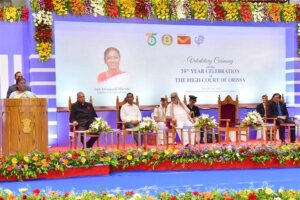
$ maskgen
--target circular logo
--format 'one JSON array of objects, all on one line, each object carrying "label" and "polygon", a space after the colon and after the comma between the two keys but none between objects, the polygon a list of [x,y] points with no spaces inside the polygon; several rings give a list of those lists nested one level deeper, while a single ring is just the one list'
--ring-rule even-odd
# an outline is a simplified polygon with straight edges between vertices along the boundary
[{"label": "circular logo", "polygon": [[162,43],[167,46],[169,46],[173,43],[173,39],[171,35],[169,34],[164,34],[162,37]]},{"label": "circular logo", "polygon": [[203,35],[199,35],[195,37],[194,40],[197,45],[201,45],[204,41],[205,39]]}]

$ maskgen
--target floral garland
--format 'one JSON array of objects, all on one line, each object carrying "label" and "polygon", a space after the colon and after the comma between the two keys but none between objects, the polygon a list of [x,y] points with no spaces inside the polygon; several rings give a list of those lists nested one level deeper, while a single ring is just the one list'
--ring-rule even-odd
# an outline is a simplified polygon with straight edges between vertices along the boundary
[{"label": "floral garland", "polygon": [[117,3],[117,1],[115,0],[106,0],[105,6],[106,12],[106,16],[108,16],[114,18],[118,17],[119,15],[119,9]]},{"label": "floral garland", "polygon": [[85,13],[85,9],[84,5],[81,0],[69,0],[69,3],[73,14],[76,15],[84,15]]},{"label": "floral garland", "polygon": [[247,2],[243,2],[240,7],[241,19],[242,21],[247,23],[248,21],[249,23],[252,18],[252,14],[251,16],[252,13],[250,4]]},{"label": "floral garland", "polygon": [[268,3],[267,5],[268,9],[268,13],[269,17],[272,22],[280,22],[280,20],[281,6],[279,4],[273,3]]},{"label": "floral garland", "polygon": [[119,0],[120,13],[120,17],[125,18],[133,18],[135,15],[135,4],[134,0]]},{"label": "floral garland", "polygon": [[218,145],[210,147],[204,146],[200,148],[198,147],[193,147],[177,149],[169,149],[165,150],[149,149],[145,150],[139,149],[120,149],[107,150],[99,149],[93,149],[74,151],[61,152],[53,151],[46,155],[46,154],[39,152],[35,152],[24,155],[16,154],[8,156],[0,155],[0,174],[5,177],[16,177],[21,180],[23,179],[34,178],[41,174],[46,173],[50,170],[56,170],[63,171],[70,167],[90,167],[99,164],[106,164],[112,167],[118,167],[125,168],[129,166],[136,166],[142,163],[146,163],[153,167],[165,161],[170,161],[174,164],[200,163],[213,165],[215,163],[230,163],[233,161],[238,161],[242,162],[248,159],[258,163],[264,163],[274,159],[279,161],[283,166],[286,161],[294,161],[295,165],[299,165],[300,153],[300,147],[298,143],[294,145],[286,145],[277,147],[273,145],[250,145],[236,146],[230,145],[226,146],[222,145]]},{"label": "floral garland", "polygon": [[[249,22],[252,20],[255,22],[265,22],[269,20],[273,22],[287,22],[300,21],[300,4],[269,3],[235,2],[225,2],[222,0],[211,0],[207,1],[199,0],[186,1],[168,0],[158,0],[154,1],[144,0],[121,0],[117,2],[116,0],[30,0],[30,8],[36,12],[45,11],[51,12],[46,15],[40,17],[52,18],[52,12],[55,12],[58,15],[66,15],[70,14],[77,15],[91,15],[95,17],[102,16],[129,18],[135,17],[142,18],[150,18],[151,14],[159,19],[166,20],[170,19],[174,20],[190,18],[202,20],[219,21],[224,21],[224,20]],[[52,30],[52,24],[35,24],[35,31],[36,49],[39,55],[41,61],[45,61],[50,58],[52,51],[52,39],[53,35]],[[22,8],[0,6],[0,21],[16,22],[17,21],[27,22],[29,12],[27,7],[20,7]],[[300,41],[299,43],[298,54],[300,54]],[[154,7],[154,12],[152,13]]]},{"label": "floral garland", "polygon": [[14,22],[18,22],[22,21],[23,22],[27,22],[28,20],[28,14],[29,12],[27,8],[25,7],[5,7],[0,5],[0,23],[1,21]]},{"label": "floral garland", "polygon": [[[158,19],[165,20],[169,20],[170,18],[170,8],[169,3],[171,3],[167,0],[156,0],[156,3],[154,7],[155,9],[156,16]],[[176,16],[175,17],[176,19]]]},{"label": "floral garland", "polygon": [[239,18],[239,7],[237,2],[233,2],[229,3],[230,2],[225,2],[222,4],[226,12],[226,19],[230,21],[237,21]]},{"label": "floral garland", "polygon": [[149,0],[136,0],[135,5],[135,17],[142,18],[149,18],[151,14],[152,10],[151,11],[151,6]]},{"label": "floral garland", "polygon": [[193,0],[191,2],[191,6],[193,14],[194,19],[204,20],[207,19],[208,10],[208,6],[206,2],[205,1]]},{"label": "floral garland", "polygon": [[43,61],[47,60],[50,58],[52,50],[52,25],[53,21],[52,12],[43,10],[41,10],[36,13],[33,14],[34,18],[35,34],[34,36],[36,41],[36,49],[39,54],[40,60]]},{"label": "floral garland", "polygon": [[187,191],[184,193],[177,193],[179,192],[171,193],[167,192],[167,191],[153,195],[147,194],[136,193],[133,191],[126,191],[122,193],[119,192],[115,193],[110,193],[105,191],[99,190],[98,192],[92,191],[85,191],[81,192],[69,191],[68,192],[54,191],[53,190],[47,191],[36,188],[30,192],[27,188],[19,188],[19,194],[14,194],[10,189],[4,189],[0,188],[0,199],[44,199],[76,200],[89,200],[93,199],[98,200],[102,199],[105,200],[182,200],[209,200],[213,199],[224,200],[232,200],[236,199],[243,200],[256,200],[260,199],[269,200],[293,200],[300,199],[300,192],[296,190],[288,189],[290,190],[281,189],[277,190],[273,190],[269,187],[262,187],[264,188],[252,189],[244,189],[239,191],[229,190],[224,191],[216,190],[197,192],[199,191]]}]

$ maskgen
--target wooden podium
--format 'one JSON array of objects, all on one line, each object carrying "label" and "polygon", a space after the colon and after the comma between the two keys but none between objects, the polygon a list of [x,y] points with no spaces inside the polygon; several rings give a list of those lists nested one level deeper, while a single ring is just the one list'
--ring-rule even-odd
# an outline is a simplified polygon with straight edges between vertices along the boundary
[{"label": "wooden podium", "polygon": [[5,154],[15,153],[18,152],[22,154],[25,154],[36,150],[47,153],[48,151],[48,120],[47,99],[41,98],[33,98],[29,99],[0,99],[0,109],[1,113],[0,118],[0,153]]}]

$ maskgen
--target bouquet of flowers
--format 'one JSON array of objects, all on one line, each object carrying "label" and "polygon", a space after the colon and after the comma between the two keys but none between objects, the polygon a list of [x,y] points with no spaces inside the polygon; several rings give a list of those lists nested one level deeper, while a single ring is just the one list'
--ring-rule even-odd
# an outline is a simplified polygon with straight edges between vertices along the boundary
[{"label": "bouquet of flowers", "polygon": [[92,133],[95,133],[108,132],[112,131],[111,127],[109,126],[107,122],[100,117],[99,118],[95,118],[95,119],[90,126],[89,130],[88,131]]},{"label": "bouquet of flowers", "polygon": [[194,123],[194,127],[198,129],[207,128],[215,128],[217,127],[217,123],[213,116],[211,117],[207,114],[200,114],[202,115],[197,118],[196,117],[196,122]]},{"label": "bouquet of flowers", "polygon": [[252,126],[256,129],[263,127],[264,123],[263,119],[259,113],[255,111],[247,113],[247,117],[243,119],[241,123],[241,127],[247,127]]},{"label": "bouquet of flowers", "polygon": [[137,126],[137,130],[142,132],[145,133],[150,131],[154,131],[158,130],[158,126],[156,122],[151,118],[150,117],[147,117],[143,118],[142,122]]}]

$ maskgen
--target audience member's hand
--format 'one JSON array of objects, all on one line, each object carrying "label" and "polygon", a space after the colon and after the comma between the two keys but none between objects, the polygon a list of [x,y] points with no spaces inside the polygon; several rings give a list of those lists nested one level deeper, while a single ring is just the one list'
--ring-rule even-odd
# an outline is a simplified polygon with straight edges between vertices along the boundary
[{"label": "audience member's hand", "polygon": [[78,124],[78,122],[77,121],[73,121],[73,126],[77,126]]}]

